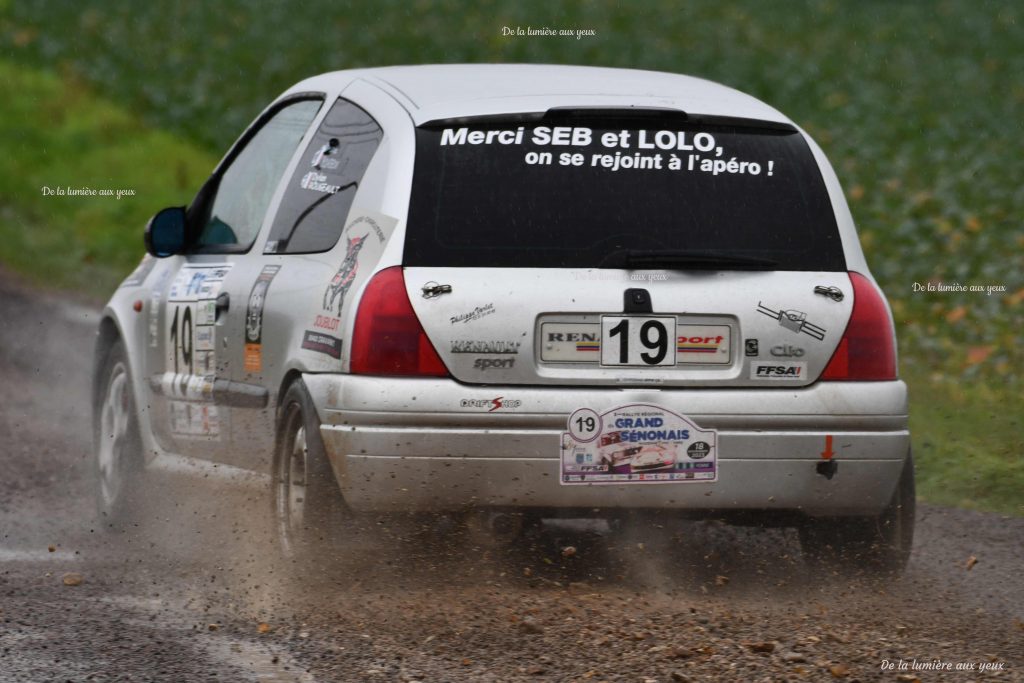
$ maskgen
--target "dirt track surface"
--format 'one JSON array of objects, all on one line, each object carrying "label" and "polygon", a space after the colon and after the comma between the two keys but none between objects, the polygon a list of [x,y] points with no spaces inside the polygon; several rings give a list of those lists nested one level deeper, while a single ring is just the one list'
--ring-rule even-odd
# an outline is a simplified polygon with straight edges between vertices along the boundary
[{"label": "dirt track surface", "polygon": [[[324,567],[299,567],[277,559],[266,522],[268,492],[202,481],[158,479],[138,525],[117,533],[106,532],[93,516],[88,381],[96,311],[54,297],[31,294],[0,273],[0,463],[0,681],[424,681],[1024,681],[1024,519],[920,505],[917,537],[909,569],[901,581],[815,576],[804,567],[793,531],[737,529],[710,523],[678,523],[656,538],[640,532],[597,533],[563,527],[548,528],[511,550],[495,550],[482,537],[451,536],[443,529],[393,520],[377,524],[351,544],[346,557],[325,558]],[[985,665],[985,671],[912,669],[939,666]]]}]

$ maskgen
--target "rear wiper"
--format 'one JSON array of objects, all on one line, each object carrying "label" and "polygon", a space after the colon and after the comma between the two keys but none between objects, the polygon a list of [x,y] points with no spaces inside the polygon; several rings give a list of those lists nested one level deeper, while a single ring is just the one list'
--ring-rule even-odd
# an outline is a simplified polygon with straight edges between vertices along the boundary
[{"label": "rear wiper", "polygon": [[612,252],[602,260],[600,267],[623,268],[704,269],[727,268],[750,269],[769,269],[778,265],[777,261],[771,259],[733,254],[711,250],[673,250],[669,249],[645,250],[626,249]]}]

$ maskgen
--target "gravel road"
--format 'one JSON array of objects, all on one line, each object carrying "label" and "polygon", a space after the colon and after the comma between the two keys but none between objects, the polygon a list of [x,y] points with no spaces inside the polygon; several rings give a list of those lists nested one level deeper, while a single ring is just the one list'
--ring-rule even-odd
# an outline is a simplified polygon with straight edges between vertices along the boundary
[{"label": "gravel road", "polygon": [[552,525],[512,549],[494,548],[484,536],[452,536],[441,526],[389,519],[355,541],[344,557],[326,557],[321,567],[297,567],[278,559],[268,537],[266,490],[192,478],[157,477],[140,523],[115,534],[101,528],[94,516],[91,489],[88,382],[96,309],[53,294],[35,294],[0,272],[0,463],[0,681],[298,681],[637,681],[1024,681],[1024,519],[919,504],[918,536],[908,571],[900,581],[813,575],[803,565],[793,531],[738,529],[707,522],[669,525],[659,534]]}]

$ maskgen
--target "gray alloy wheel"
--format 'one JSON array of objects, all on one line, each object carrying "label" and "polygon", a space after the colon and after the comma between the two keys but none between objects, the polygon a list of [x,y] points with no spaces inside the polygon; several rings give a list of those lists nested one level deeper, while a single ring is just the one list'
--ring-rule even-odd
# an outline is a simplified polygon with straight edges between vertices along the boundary
[{"label": "gray alloy wheel", "polygon": [[98,513],[106,528],[116,528],[132,518],[131,501],[138,497],[138,487],[141,483],[141,448],[130,373],[122,342],[118,341],[109,350],[103,373],[103,388],[94,411],[94,450],[95,494]]},{"label": "gray alloy wheel", "polygon": [[328,555],[334,550],[340,535],[340,526],[346,521],[345,508],[333,471],[328,461],[319,431],[320,423],[301,379],[290,386],[281,403],[277,442],[273,470],[273,510],[276,536],[281,553],[288,558],[307,560]]}]

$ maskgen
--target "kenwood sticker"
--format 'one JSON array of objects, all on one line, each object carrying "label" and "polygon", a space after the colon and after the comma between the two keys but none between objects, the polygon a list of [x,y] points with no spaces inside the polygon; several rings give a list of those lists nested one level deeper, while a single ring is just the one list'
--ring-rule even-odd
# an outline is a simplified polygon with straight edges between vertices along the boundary
[{"label": "kenwood sticker", "polygon": [[806,377],[806,362],[795,362],[777,361],[775,362],[755,362],[751,363],[750,378],[761,380],[804,380]]}]

